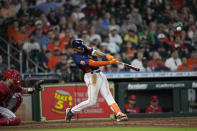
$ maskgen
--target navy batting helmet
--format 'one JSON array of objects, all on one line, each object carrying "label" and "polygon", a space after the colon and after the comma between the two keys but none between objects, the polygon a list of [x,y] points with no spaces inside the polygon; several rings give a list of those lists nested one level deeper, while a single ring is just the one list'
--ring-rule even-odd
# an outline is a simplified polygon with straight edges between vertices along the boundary
[{"label": "navy batting helmet", "polygon": [[84,43],[82,39],[76,39],[72,41],[72,46],[73,48],[77,48],[82,49],[84,45]]}]

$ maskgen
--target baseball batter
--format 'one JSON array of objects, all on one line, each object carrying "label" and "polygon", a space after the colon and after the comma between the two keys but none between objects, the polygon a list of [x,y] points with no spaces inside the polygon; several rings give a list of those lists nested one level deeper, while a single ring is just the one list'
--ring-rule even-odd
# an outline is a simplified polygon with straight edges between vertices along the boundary
[{"label": "baseball batter", "polygon": [[[92,106],[96,103],[98,94],[100,92],[116,116],[117,117],[117,121],[123,121],[128,120],[126,114],[122,113],[119,107],[113,98],[111,93],[109,89],[109,86],[108,81],[106,77],[99,69],[100,66],[105,66],[111,64],[117,64],[116,62],[117,60],[112,56],[108,54],[106,56],[103,52],[97,51],[92,48],[85,46],[83,40],[79,39],[75,39],[77,40],[73,40],[72,45],[73,49],[76,53],[72,56],[75,62],[85,73],[84,79],[86,84],[88,88],[88,98],[87,100],[80,103],[72,108],[67,108],[66,111],[66,122],[70,122],[72,117],[75,113],[80,111],[85,108]],[[105,58],[109,61],[98,61],[97,57],[98,58]]]},{"label": "baseball batter", "polygon": [[4,72],[2,80],[0,83],[0,126],[3,125],[18,125],[22,122],[21,121],[19,118],[18,119],[14,113],[19,107],[23,100],[22,97],[22,93],[31,93],[36,89],[34,88],[25,88],[21,87],[21,76],[19,72],[15,70],[9,69]]}]

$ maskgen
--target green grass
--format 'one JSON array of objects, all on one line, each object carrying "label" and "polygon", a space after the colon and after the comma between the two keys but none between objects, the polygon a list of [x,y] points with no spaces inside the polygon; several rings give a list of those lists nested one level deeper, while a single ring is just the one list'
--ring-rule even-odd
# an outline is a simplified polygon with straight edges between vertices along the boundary
[{"label": "green grass", "polygon": [[116,127],[112,128],[114,127],[108,127],[104,128],[70,128],[66,129],[68,128],[64,129],[50,129],[34,130],[19,130],[22,131],[197,131],[197,128],[154,128],[146,127],[148,128],[144,127],[123,127],[125,128]]}]

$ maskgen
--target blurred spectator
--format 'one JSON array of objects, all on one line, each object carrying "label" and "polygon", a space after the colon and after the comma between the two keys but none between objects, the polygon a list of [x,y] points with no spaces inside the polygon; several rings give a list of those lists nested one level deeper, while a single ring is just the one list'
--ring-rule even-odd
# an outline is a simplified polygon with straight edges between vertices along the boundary
[{"label": "blurred spectator", "polygon": [[109,26],[110,32],[113,28],[114,29],[119,33],[120,31],[120,27],[117,23],[116,25],[116,19],[115,18],[111,18],[110,21],[110,25]]},{"label": "blurred spectator", "polygon": [[120,35],[118,33],[117,29],[115,27],[111,27],[109,35],[109,38],[110,42],[114,42],[115,43],[119,46],[121,47],[122,45],[123,40],[122,39]]},{"label": "blurred spectator", "polygon": [[22,1],[24,2],[21,2],[21,5],[19,10],[17,14],[18,18],[19,17],[23,15],[28,12],[29,9],[26,1]]},{"label": "blurred spectator", "polygon": [[8,36],[9,42],[14,43],[14,38],[17,32],[19,32],[19,24],[18,20],[14,20],[12,24],[12,26],[11,24],[8,28],[8,30],[7,33],[8,31]]},{"label": "blurred spectator", "polygon": [[52,43],[49,44],[47,50],[50,50],[51,53],[54,54],[54,52],[57,48],[58,50],[58,52],[59,50],[61,54],[65,48],[65,45],[64,44],[60,44],[59,38],[57,37],[55,37]]},{"label": "blurred spectator", "polygon": [[89,26],[88,26],[86,21],[83,17],[81,20],[80,18],[78,25],[76,27],[76,32],[79,36],[84,30],[87,31],[89,30]]},{"label": "blurred spectator", "polygon": [[89,2],[88,2],[86,7],[82,9],[82,11],[85,15],[87,17],[96,16],[97,14],[96,8],[95,4],[93,4]]},{"label": "blurred spectator", "polygon": [[19,0],[12,0],[12,2],[10,4],[10,8],[12,8],[17,14],[20,8],[21,8],[21,4]]},{"label": "blurred spectator", "polygon": [[144,69],[144,71],[148,72],[146,71],[152,71],[152,69],[148,66],[147,62],[148,64],[148,60],[145,58],[143,58],[142,62]]},{"label": "blurred spectator", "polygon": [[2,18],[4,19],[11,18],[9,17],[13,17],[17,14],[16,13],[12,8],[11,9],[8,0],[4,0],[3,3],[3,5],[1,9],[0,10],[0,16],[4,17]]},{"label": "blurred spectator", "polygon": [[7,30],[6,25],[5,27],[5,23],[2,16],[0,16],[0,30],[1,28],[0,32],[0,36],[4,37],[5,39],[7,36],[7,34],[5,33]]},{"label": "blurred spectator", "polygon": [[141,38],[145,38],[149,41],[147,43],[150,47],[150,44],[154,44],[155,40],[155,36],[149,31],[147,26],[144,26],[142,32],[140,32],[139,31],[138,36],[139,41]]},{"label": "blurred spectator", "polygon": [[60,17],[58,25],[60,29],[60,32],[63,32],[61,31],[67,27],[66,22],[66,18],[64,17]]},{"label": "blurred spectator", "polygon": [[131,42],[135,44],[136,46],[138,43],[138,35],[137,37],[136,33],[134,29],[129,29],[127,34],[124,36],[124,40],[127,42]]},{"label": "blurred spectator", "polygon": [[181,60],[178,55],[178,51],[177,50],[173,50],[175,51],[172,51],[171,57],[169,58],[165,61],[165,65],[172,71],[176,71],[178,66],[182,64]]},{"label": "blurred spectator", "polygon": [[59,49],[55,49],[54,51],[54,55],[49,59],[48,66],[50,70],[50,72],[55,72],[57,63],[61,61],[60,53]]},{"label": "blurred spectator", "polygon": [[42,29],[42,22],[39,20],[35,22],[35,29],[33,33],[32,33],[34,37],[34,40],[38,43],[40,43],[38,44],[42,47],[44,45],[43,41],[44,43],[44,39],[46,39],[46,35],[45,37],[43,30]]},{"label": "blurred spectator", "polygon": [[158,57],[158,59],[157,57],[155,61],[156,63],[156,69],[155,67],[154,71],[162,71],[160,72],[165,71],[169,71],[169,68],[167,68],[161,58],[162,57]]},{"label": "blurred spectator", "polygon": [[59,21],[59,19],[56,14],[55,10],[50,10],[49,15],[48,13],[47,18],[50,24],[53,25],[57,25]]},{"label": "blurred spectator", "polygon": [[45,36],[42,40],[42,48],[45,52],[47,49],[49,44],[53,42],[54,38],[53,30],[51,28],[49,31],[48,29],[48,33],[47,31],[46,38]]},{"label": "blurred spectator", "polygon": [[[101,43],[99,48],[101,52],[106,53],[111,53],[108,51],[107,44],[106,42],[103,42]],[[104,39],[105,39],[105,38],[104,37]]]},{"label": "blurred spectator", "polygon": [[165,35],[163,33],[159,33],[157,37],[157,41],[154,46],[154,50],[159,52],[159,53],[163,59],[166,59],[169,55],[170,48],[169,43],[168,45],[165,41]]},{"label": "blurred spectator", "polygon": [[29,41],[25,42],[22,48],[25,52],[27,54],[31,52],[32,50],[36,50],[41,51],[40,45],[35,41],[33,36],[30,36]]},{"label": "blurred spectator", "polygon": [[61,74],[61,78],[60,82],[62,83],[67,82],[71,82],[72,78],[72,73],[70,65],[70,63],[68,63],[68,58],[66,54],[62,54],[61,59],[61,61],[56,64],[56,72],[62,73]]},{"label": "blurred spectator", "polygon": [[108,36],[104,36],[103,41],[101,44],[102,45],[106,45],[107,46],[107,50],[112,54],[118,53],[120,50],[120,48],[116,43],[112,42],[109,41],[109,37]]},{"label": "blurred spectator", "polygon": [[106,71],[110,72],[119,72],[120,70],[120,69],[117,64],[113,64],[115,65],[111,65],[107,68],[110,69]]},{"label": "blurred spectator", "polygon": [[125,113],[131,114],[135,114],[139,113],[139,109],[136,105],[136,95],[133,95],[133,94],[129,96],[128,104],[125,104],[124,107]]},{"label": "blurred spectator", "polygon": [[193,69],[193,70],[197,70],[197,51],[193,51],[190,58],[188,60],[188,65],[191,65]]},{"label": "blurred spectator", "polygon": [[88,46],[90,44],[89,37],[89,36],[86,30],[85,30],[83,31],[82,31],[81,35],[80,33],[82,40],[83,38],[83,40]]},{"label": "blurred spectator", "polygon": [[187,62],[187,58],[186,57],[182,57],[182,65],[179,65],[177,69],[177,71],[186,71],[191,70],[189,71],[193,70],[193,68],[191,64],[190,66]]},{"label": "blurred spectator", "polygon": [[187,56],[188,52],[187,48],[186,47],[183,42],[179,36],[176,36],[175,39],[174,43],[171,48],[172,48],[172,50],[176,49],[178,52],[180,57]]},{"label": "blurred spectator", "polygon": [[145,71],[145,69],[142,62],[143,56],[143,52],[137,52],[137,58],[132,61],[131,64],[132,66],[140,69],[140,71]]},{"label": "blurred spectator", "polygon": [[70,39],[73,37],[71,36],[72,34],[71,30],[66,28],[64,30],[64,35],[62,35],[62,38],[61,36],[59,42],[60,46],[62,46],[65,50],[69,45]]},{"label": "blurred spectator", "polygon": [[23,23],[22,25],[21,23],[19,30],[20,28],[20,32],[16,35],[16,39],[15,40],[17,41],[19,49],[20,48],[22,48],[23,44],[28,41],[29,35],[30,37],[30,32],[27,31],[27,28],[25,23]]},{"label": "blurred spectator", "polygon": [[74,22],[78,23],[79,20],[85,17],[84,13],[80,11],[80,7],[79,6],[75,6],[72,14],[71,15],[71,16],[74,21]]},{"label": "blurred spectator", "polygon": [[132,60],[130,59],[134,58],[134,56],[136,52],[136,51],[132,43],[130,42],[126,42],[124,51],[123,55],[124,53],[126,58],[127,56],[127,59]]},{"label": "blurred spectator", "polygon": [[[41,19],[36,21],[38,25],[39,22],[42,26],[43,32],[46,33],[52,28],[52,26],[48,20],[46,15],[43,13],[41,13],[39,18]],[[41,21],[40,22],[40,20],[41,20]]]},{"label": "blurred spectator", "polygon": [[64,11],[68,16],[70,16],[72,11],[73,11],[74,7],[71,3],[71,0],[65,0],[65,1],[64,5],[63,3]]},{"label": "blurred spectator", "polygon": [[91,42],[95,40],[96,38],[100,43],[101,41],[101,36],[100,35],[95,33],[95,29],[94,26],[92,26],[90,27],[89,36],[89,41]]},{"label": "blurred spectator", "polygon": [[65,9],[62,5],[61,8],[60,6],[57,14],[58,19],[61,19],[59,18],[64,17],[66,19],[68,14],[65,13]]},{"label": "blurred spectator", "polygon": [[146,11],[144,17],[144,23],[147,25],[149,25],[150,22],[155,21],[156,17],[155,19],[154,10],[155,9],[152,9],[148,7],[147,9],[146,7]]},{"label": "blurred spectator", "polygon": [[110,22],[110,18],[111,16],[109,12],[105,12],[104,17],[102,20],[102,25],[103,25],[108,28],[109,28]]},{"label": "blurred spectator", "polygon": [[51,52],[48,50],[47,51],[46,49],[45,54],[42,60],[42,65],[44,68],[45,69],[48,71],[50,71],[49,66],[48,68],[48,64],[49,60],[52,56]]},{"label": "blurred spectator", "polygon": [[146,113],[162,113],[163,112],[161,107],[159,106],[158,105],[159,101],[158,96],[151,96],[151,102],[150,100],[151,105],[146,109]]},{"label": "blurred spectator", "polygon": [[131,22],[133,21],[129,21],[126,17],[124,20],[123,18],[122,24],[120,28],[120,31],[123,37],[126,33],[127,35],[128,30],[131,29],[135,31],[137,31],[137,26],[133,23]]},{"label": "blurred spectator", "polygon": [[92,22],[94,23],[92,23],[95,29],[95,32],[98,34],[107,35],[109,31],[109,29],[105,26],[102,24],[102,20],[103,19],[99,18],[95,21],[93,20]]},{"label": "blurred spectator", "polygon": [[[154,70],[157,66],[157,62],[156,61],[157,59],[161,59],[161,57],[157,51],[154,51],[152,55],[152,59],[148,61],[147,65],[148,63],[148,66],[152,69],[150,70]],[[166,65],[165,64],[162,60],[162,65]]]},{"label": "blurred spectator", "polygon": [[177,10],[181,10],[186,4],[184,0],[172,0],[170,4],[173,8]]},{"label": "blurred spectator", "polygon": [[0,80],[3,75],[3,72],[7,69],[7,65],[3,63],[3,59],[1,54],[0,57]]},{"label": "blurred spectator", "polygon": [[140,14],[139,13],[137,8],[133,8],[131,14],[128,15],[128,17],[132,22],[133,20],[134,24],[138,25],[142,24],[142,18]]},{"label": "blurred spectator", "polygon": [[169,32],[166,38],[165,39],[166,44],[167,42],[172,48],[174,46],[175,36],[175,34],[173,30],[169,30]]},{"label": "blurred spectator", "polygon": [[55,10],[53,11],[57,12],[59,7],[58,7],[56,3],[51,0],[46,0],[46,2],[41,3],[37,6],[35,7],[38,8],[47,15],[48,15],[51,10]]}]

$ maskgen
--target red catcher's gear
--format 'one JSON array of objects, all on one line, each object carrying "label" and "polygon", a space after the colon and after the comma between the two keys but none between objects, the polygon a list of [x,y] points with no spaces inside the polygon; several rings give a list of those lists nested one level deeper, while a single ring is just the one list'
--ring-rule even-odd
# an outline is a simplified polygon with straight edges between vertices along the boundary
[{"label": "red catcher's gear", "polygon": [[8,70],[4,71],[2,80],[7,80],[5,79],[9,78],[14,80],[14,85],[16,86],[21,84],[21,78],[22,80],[20,72],[17,71],[12,69],[6,69]]},{"label": "red catcher's gear", "polygon": [[13,118],[9,118],[9,119],[6,117],[1,117],[0,120],[0,125],[19,125],[21,122],[22,121],[18,118],[17,117]]}]

